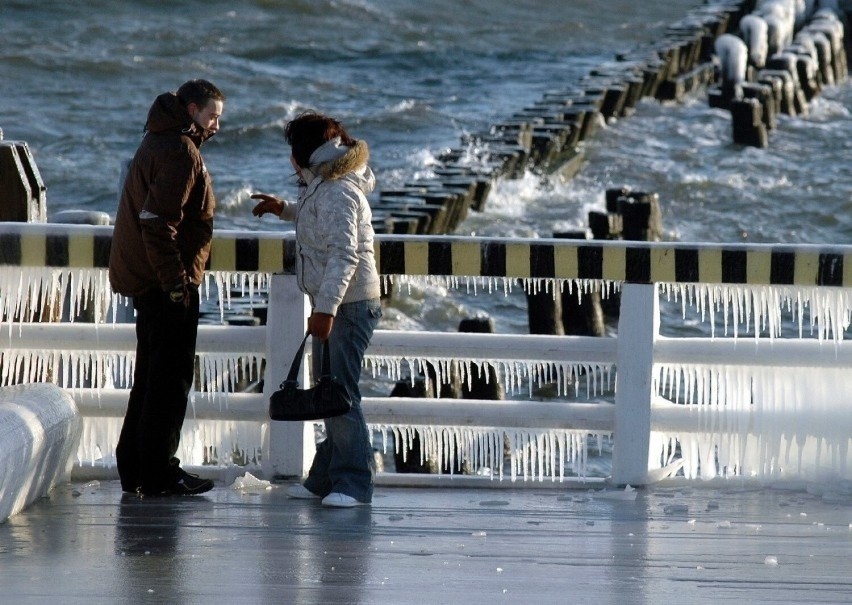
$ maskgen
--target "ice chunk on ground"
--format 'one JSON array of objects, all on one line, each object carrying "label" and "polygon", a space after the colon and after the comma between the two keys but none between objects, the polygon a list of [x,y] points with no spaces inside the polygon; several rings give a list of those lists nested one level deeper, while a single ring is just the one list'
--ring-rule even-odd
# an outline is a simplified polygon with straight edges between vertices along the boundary
[{"label": "ice chunk on ground", "polygon": [[626,485],[624,490],[599,490],[590,492],[595,499],[618,500],[631,501],[636,500],[637,492],[631,485]]},{"label": "ice chunk on ground", "polygon": [[273,489],[270,481],[259,479],[247,471],[243,477],[237,477],[231,486],[231,489],[247,492],[248,491],[263,491]]}]

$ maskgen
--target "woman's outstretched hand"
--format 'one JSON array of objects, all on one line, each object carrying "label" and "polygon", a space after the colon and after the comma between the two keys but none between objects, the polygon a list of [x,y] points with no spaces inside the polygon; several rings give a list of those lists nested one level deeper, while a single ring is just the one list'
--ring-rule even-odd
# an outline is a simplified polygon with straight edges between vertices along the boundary
[{"label": "woman's outstretched hand", "polygon": [[259,217],[267,213],[271,213],[280,216],[284,207],[284,203],[279,199],[271,195],[260,193],[250,195],[251,199],[255,199],[260,200],[252,210],[252,215]]}]

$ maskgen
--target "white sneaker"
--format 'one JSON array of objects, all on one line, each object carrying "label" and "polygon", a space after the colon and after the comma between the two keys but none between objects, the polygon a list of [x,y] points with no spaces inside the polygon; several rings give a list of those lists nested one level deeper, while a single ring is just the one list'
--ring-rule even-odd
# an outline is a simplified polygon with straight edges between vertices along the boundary
[{"label": "white sneaker", "polygon": [[321,503],[325,506],[344,508],[359,506],[365,504],[352,497],[342,493],[336,492],[332,492],[323,499]]},{"label": "white sneaker", "polygon": [[287,488],[286,493],[288,497],[298,499],[316,499],[320,498],[320,496],[312,492],[300,484],[295,484],[297,485],[292,485]]}]

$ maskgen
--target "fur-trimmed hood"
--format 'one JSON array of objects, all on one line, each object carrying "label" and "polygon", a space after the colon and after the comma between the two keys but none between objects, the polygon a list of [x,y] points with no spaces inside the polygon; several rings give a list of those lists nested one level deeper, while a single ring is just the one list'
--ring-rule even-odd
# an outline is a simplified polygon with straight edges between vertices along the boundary
[{"label": "fur-trimmed hood", "polygon": [[310,163],[309,170],[314,174],[328,180],[337,179],[351,172],[357,172],[368,164],[369,156],[369,149],[367,143],[362,140],[356,141],[355,145],[350,147],[342,145],[340,136],[328,141],[314,151],[310,157]]},{"label": "fur-trimmed hood", "polygon": [[356,186],[366,195],[372,192],[375,187],[375,176],[368,165],[369,155],[369,148],[365,141],[359,140],[352,146],[342,145],[340,138],[336,137],[316,149],[310,157],[310,167],[302,170],[302,176],[307,185],[308,192],[312,192],[323,181],[347,180]]}]

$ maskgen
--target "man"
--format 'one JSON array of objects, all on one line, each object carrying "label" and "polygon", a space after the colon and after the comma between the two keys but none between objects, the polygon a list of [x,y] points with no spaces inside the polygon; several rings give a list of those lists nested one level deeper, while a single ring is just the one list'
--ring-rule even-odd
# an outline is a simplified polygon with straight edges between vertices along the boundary
[{"label": "man", "polygon": [[145,495],[195,495],[211,490],[214,483],[183,471],[175,457],[194,375],[196,338],[199,314],[199,288],[211,246],[215,200],[210,179],[200,152],[201,144],[219,131],[219,120],[223,111],[224,95],[207,80],[190,80],[175,92],[158,95],[149,111],[142,142],[128,168],[116,216],[109,263],[109,279],[114,292],[131,298],[136,312],[137,346],[133,386],[116,450],[117,465],[123,491]]}]

